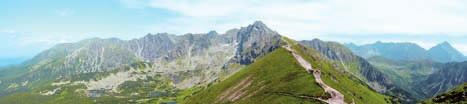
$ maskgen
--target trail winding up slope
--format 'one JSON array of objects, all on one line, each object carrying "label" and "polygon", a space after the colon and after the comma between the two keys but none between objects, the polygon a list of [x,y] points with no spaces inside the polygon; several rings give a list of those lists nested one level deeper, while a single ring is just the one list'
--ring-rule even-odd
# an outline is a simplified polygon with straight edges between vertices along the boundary
[{"label": "trail winding up slope", "polygon": [[330,104],[345,104],[344,99],[344,95],[342,94],[338,91],[333,88],[332,88],[324,83],[321,78],[321,72],[318,70],[313,70],[313,69],[310,63],[307,62],[303,57],[298,54],[292,49],[290,45],[285,45],[287,46],[283,46],[286,50],[290,51],[298,62],[303,67],[310,73],[312,73],[315,78],[315,80],[325,91],[331,95],[331,98],[330,98],[326,100],[321,99],[321,100],[326,102]]}]

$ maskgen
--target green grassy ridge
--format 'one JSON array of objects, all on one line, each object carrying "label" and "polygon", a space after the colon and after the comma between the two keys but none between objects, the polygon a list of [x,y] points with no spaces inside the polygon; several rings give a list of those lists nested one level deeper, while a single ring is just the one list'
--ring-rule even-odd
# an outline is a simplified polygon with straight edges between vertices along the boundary
[{"label": "green grassy ridge", "polygon": [[432,98],[428,99],[421,103],[433,104],[434,103],[460,103],[464,104],[467,103],[467,99],[466,97],[467,91],[466,93],[467,87],[467,83],[462,84],[444,93],[440,94],[437,95]]},{"label": "green grassy ridge", "polygon": [[325,59],[321,54],[316,54],[318,53],[316,50],[299,45],[294,45],[293,48],[306,60],[311,63],[314,69],[321,70],[322,74],[321,76],[324,82],[333,88],[339,91],[344,95],[345,101],[349,103],[354,102],[358,104],[382,104],[391,103],[390,97],[380,94],[373,90],[367,85],[365,83],[349,73],[342,70],[338,70],[335,68],[340,68],[339,65],[333,65],[331,61]]},{"label": "green grassy ridge", "polygon": [[[194,104],[224,103],[236,103],[240,104],[259,103],[269,104],[273,103],[323,103],[313,99],[308,99],[297,97],[295,96],[301,95],[313,97],[329,97],[319,85],[314,80],[313,76],[307,73],[307,71],[301,67],[291,54],[286,50],[281,47],[257,60],[256,62],[246,67],[225,80],[207,87],[198,92],[196,92],[190,97],[185,98],[181,103]],[[223,93],[233,87],[245,80],[251,80],[251,84],[243,90],[246,94],[233,102],[226,100],[219,100],[219,96],[222,96]]]},{"label": "green grassy ridge", "polygon": [[[324,41],[317,39],[311,40],[305,40],[299,41],[300,45],[313,49],[320,53],[324,57],[329,60],[330,63],[334,65],[335,69],[344,70],[370,86],[375,90],[384,92],[383,94],[390,96],[394,96],[393,101],[407,103],[415,103],[411,102],[416,98],[411,97],[410,93],[396,84],[394,84],[394,77],[386,74],[389,73],[385,70],[380,70],[380,67],[375,67],[372,63],[361,57],[356,55],[350,50],[346,47],[336,42],[328,41]],[[374,58],[382,61],[386,61],[379,58]],[[398,80],[396,83],[402,81]],[[388,70],[391,72],[393,70]]]}]

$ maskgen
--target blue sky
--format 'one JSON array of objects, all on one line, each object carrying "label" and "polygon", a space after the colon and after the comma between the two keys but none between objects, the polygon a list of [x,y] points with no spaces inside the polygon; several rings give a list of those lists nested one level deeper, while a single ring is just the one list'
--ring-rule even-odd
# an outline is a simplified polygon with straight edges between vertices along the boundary
[{"label": "blue sky", "polygon": [[462,0],[232,0],[228,1],[224,0],[39,0],[2,0],[0,4],[0,60],[19,59],[27,59],[44,50],[49,48],[58,43],[73,42],[88,38],[97,37],[105,38],[114,37],[125,39],[130,39],[143,36],[148,33],[166,32],[175,34],[194,33],[203,33],[213,30],[222,33],[229,29],[248,25],[256,20],[261,20],[273,29],[282,34],[298,40],[310,40],[314,38],[343,42],[353,42],[359,44],[372,43],[376,41],[407,42],[414,42],[425,48],[428,48],[444,41],[450,42],[455,47],[467,55],[467,2]]}]

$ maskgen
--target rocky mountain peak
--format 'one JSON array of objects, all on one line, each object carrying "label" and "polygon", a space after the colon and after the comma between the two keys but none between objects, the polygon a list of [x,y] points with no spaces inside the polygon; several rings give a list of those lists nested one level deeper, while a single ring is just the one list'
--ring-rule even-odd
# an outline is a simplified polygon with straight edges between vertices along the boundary
[{"label": "rocky mountain peak", "polygon": [[428,50],[428,54],[431,58],[432,59],[439,62],[448,62],[455,61],[457,62],[466,60],[463,54],[461,53],[453,47],[449,43],[445,41],[433,47]]},{"label": "rocky mountain peak", "polygon": [[154,34],[148,33],[147,35],[142,38],[143,39],[168,39],[169,38],[169,34],[167,33],[160,33]]},{"label": "rocky mountain peak", "polygon": [[384,44],[382,42],[378,40],[378,41],[374,43],[376,44]]},{"label": "rocky mountain peak", "polygon": [[218,35],[218,33],[217,32],[213,30],[213,31],[208,32],[207,35]]},{"label": "rocky mountain peak", "polygon": [[440,43],[433,47],[428,50],[429,51],[441,51],[443,50],[447,52],[460,53],[453,47],[452,46],[452,45],[446,41],[445,41],[441,43]]},{"label": "rocky mountain peak", "polygon": [[246,39],[247,38],[256,38],[267,37],[274,36],[278,36],[280,35],[276,32],[267,27],[265,24],[260,21],[257,21],[252,24],[246,27],[243,27],[238,31],[237,36],[238,40],[241,41]]},{"label": "rocky mountain peak", "polygon": [[239,61],[241,65],[242,64],[249,64],[253,62],[256,57],[265,55],[266,54],[279,47],[280,39],[281,41],[281,36],[276,32],[268,28],[265,24],[260,21],[257,21],[252,24],[246,27],[242,27],[236,34],[236,37],[234,38],[238,44],[237,50],[236,61]]},{"label": "rocky mountain peak", "polygon": [[317,38],[313,38],[315,39],[312,39],[312,41],[317,42],[321,42],[323,41]]},{"label": "rocky mountain peak", "polygon": [[440,43],[434,47],[433,48],[439,47],[442,48],[449,48],[454,49],[450,43],[446,41],[445,41],[441,43]]},{"label": "rocky mountain peak", "polygon": [[247,30],[254,31],[269,32],[273,32],[270,28],[265,25],[262,21],[255,21],[253,24],[248,26],[247,29]]},{"label": "rocky mountain peak", "polygon": [[254,26],[261,27],[268,27],[261,21],[255,21],[252,25]]}]

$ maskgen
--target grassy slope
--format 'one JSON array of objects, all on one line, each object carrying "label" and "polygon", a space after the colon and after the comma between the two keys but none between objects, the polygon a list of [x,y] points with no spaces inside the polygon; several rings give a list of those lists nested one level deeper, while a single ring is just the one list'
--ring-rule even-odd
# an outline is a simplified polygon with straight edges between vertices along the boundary
[{"label": "grassy slope", "polygon": [[[339,71],[335,67],[340,65],[333,65],[322,56],[315,50],[297,45],[293,45],[294,49],[298,51],[299,54],[312,64],[313,68],[321,70],[322,74],[323,81],[330,86],[341,92],[345,98],[345,102],[354,102],[358,104],[381,104],[390,103],[390,99],[388,97],[378,93],[370,88],[363,82],[359,80],[355,77],[341,69]],[[339,68],[341,67],[336,67]]]},{"label": "grassy slope", "polygon": [[[281,48],[259,59],[254,63],[241,70],[225,80],[216,84],[210,86],[194,94],[193,96],[186,99],[181,103],[199,104],[222,103],[229,103],[230,101],[225,99],[223,100],[219,100],[220,96],[227,91],[243,81],[247,80],[251,80],[251,84],[242,90],[234,90],[237,91],[242,91],[246,92],[244,96],[234,101],[234,103],[244,104],[247,103],[262,103],[266,104],[275,103],[321,103],[313,99],[308,99],[297,97],[291,97],[294,95],[319,96],[323,97],[328,96],[324,91],[314,80],[313,76],[309,74],[300,66],[289,52],[282,48]],[[286,94],[285,93],[292,95],[282,95],[278,93]]]},{"label": "grassy slope", "polygon": [[[220,97],[224,93],[238,84],[242,81],[250,76],[254,76],[253,82],[254,83],[247,87],[246,93],[249,94],[253,93],[255,95],[245,98],[244,96],[232,102],[235,103],[319,103],[319,101],[301,99],[278,95],[270,92],[285,92],[292,93],[296,95],[307,94],[310,96],[327,96],[319,86],[314,81],[313,76],[309,74],[301,67],[297,63],[293,56],[285,50],[281,48],[271,53],[260,59],[251,65],[240,71],[224,81],[208,87],[196,93],[192,97],[186,98],[184,103],[200,104],[205,103],[233,103],[229,100],[225,101],[219,101]],[[323,58],[314,50],[296,45],[294,48],[308,61],[312,64],[314,68],[322,70],[322,77],[325,83],[336,89],[345,95],[345,101],[349,103],[354,102],[358,104],[364,103],[373,104],[381,104],[390,103],[389,97],[380,94],[372,90],[360,80],[343,70],[336,70],[335,67]],[[261,90],[255,93],[254,93],[255,90]],[[261,86],[266,86],[265,88],[261,88]],[[272,82],[270,83],[264,83],[266,82]]]}]

